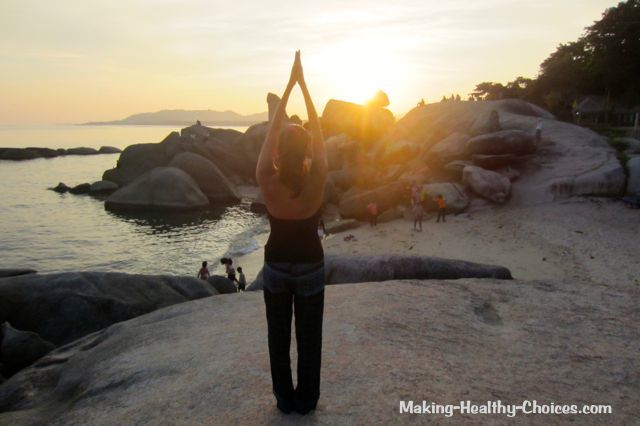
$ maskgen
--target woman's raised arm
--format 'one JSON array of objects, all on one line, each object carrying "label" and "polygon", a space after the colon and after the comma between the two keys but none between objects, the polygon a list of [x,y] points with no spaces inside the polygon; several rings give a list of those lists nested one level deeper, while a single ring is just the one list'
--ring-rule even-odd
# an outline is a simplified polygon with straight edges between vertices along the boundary
[{"label": "woman's raised arm", "polygon": [[304,77],[301,64],[300,65],[298,83],[299,83],[305,102],[309,123],[310,130],[312,138],[312,155],[313,160],[311,170],[312,174],[322,177],[322,179],[326,178],[328,170],[327,160],[324,140],[320,123],[316,110],[308,90]]},{"label": "woman's raised arm", "polygon": [[270,124],[266,138],[262,146],[260,154],[258,159],[256,171],[256,180],[260,186],[263,179],[270,177],[274,172],[273,159],[275,152],[279,135],[282,128],[283,120],[286,112],[286,108],[290,94],[298,79],[298,75],[300,72],[300,52],[297,51],[295,57],[294,64],[292,68],[290,79],[278,105],[273,118]]}]

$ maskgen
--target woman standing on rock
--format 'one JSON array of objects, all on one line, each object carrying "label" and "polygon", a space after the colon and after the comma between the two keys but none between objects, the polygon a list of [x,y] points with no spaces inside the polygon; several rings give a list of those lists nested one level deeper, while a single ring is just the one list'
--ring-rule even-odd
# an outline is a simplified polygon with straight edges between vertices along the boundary
[{"label": "woman standing on rock", "polygon": [[[268,327],[268,339],[273,389],[278,408],[285,413],[295,411],[305,414],[316,407],[319,396],[324,296],[324,254],[317,231],[327,172],[327,162],[324,142],[318,117],[306,85],[298,50],[296,54],[289,81],[271,123],[257,163],[256,177],[265,201],[271,230],[265,249],[265,263],[263,268],[264,294]],[[284,123],[286,106],[292,89],[298,83],[305,101],[309,122],[310,133],[302,126]],[[291,322],[294,309],[298,357],[297,386],[294,391],[289,357],[291,334]]]}]

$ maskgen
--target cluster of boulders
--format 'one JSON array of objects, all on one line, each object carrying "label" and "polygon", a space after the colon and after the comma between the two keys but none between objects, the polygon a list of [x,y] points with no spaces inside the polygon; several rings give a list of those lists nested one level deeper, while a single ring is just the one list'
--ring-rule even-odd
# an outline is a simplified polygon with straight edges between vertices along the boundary
[{"label": "cluster of boulders", "polygon": [[58,193],[62,194],[67,192],[75,195],[86,194],[101,195],[110,193],[118,189],[118,185],[114,182],[101,180],[93,183],[84,183],[76,185],[72,187],[67,186],[64,182],[59,182],[56,186],[49,189]]},{"label": "cluster of boulders", "polygon": [[623,152],[627,158],[626,163],[626,167],[628,174],[628,178],[626,190],[626,195],[634,197],[640,197],[640,139],[627,137],[625,138],[620,138],[615,141],[616,143],[623,144],[624,148]]},{"label": "cluster of boulders", "polygon": [[70,155],[90,155],[121,153],[119,148],[109,146],[104,146],[98,149],[86,147],[82,147],[65,149],[62,148],[58,149],[32,147],[24,148],[0,148],[0,160],[15,160],[13,161],[26,160],[40,158],[51,158]]}]

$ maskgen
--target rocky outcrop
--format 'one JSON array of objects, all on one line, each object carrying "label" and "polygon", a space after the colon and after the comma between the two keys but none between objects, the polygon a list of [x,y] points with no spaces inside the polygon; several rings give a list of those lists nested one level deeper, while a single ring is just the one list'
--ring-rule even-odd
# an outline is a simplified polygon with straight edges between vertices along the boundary
[{"label": "rocky outcrop", "polygon": [[107,154],[120,153],[123,151],[122,150],[116,147],[110,146],[103,146],[99,148],[98,152],[101,154]]},{"label": "rocky outcrop", "polygon": [[526,155],[534,153],[536,148],[532,136],[524,131],[518,130],[504,130],[493,133],[485,134],[471,138],[467,143],[465,149],[467,155],[472,156],[477,154],[488,155],[503,155],[507,154],[520,155]]},{"label": "rocky outcrop", "polygon": [[331,99],[327,103],[323,111],[321,120],[324,134],[326,136],[338,135],[343,133],[347,134],[352,138],[366,145],[368,145],[380,139],[391,127],[395,121],[393,114],[388,109],[372,106],[369,107],[349,102]]},{"label": "rocky outcrop", "polygon": [[7,321],[15,328],[36,333],[44,339],[56,345],[62,345],[115,323],[139,316],[165,306],[214,295],[219,293],[206,282],[193,277],[137,275],[117,273],[85,272],[81,273],[35,274],[0,279],[0,321]]},{"label": "rocky outcrop", "polygon": [[465,186],[469,188],[478,195],[488,200],[498,203],[503,203],[507,201],[511,194],[511,183],[509,179],[501,174],[474,166],[466,166],[463,171],[463,182]]},{"label": "rocky outcrop", "polygon": [[640,196],[640,156],[634,156],[627,161],[628,179],[626,190],[626,195],[631,195]]},{"label": "rocky outcrop", "polygon": [[429,163],[446,164],[456,160],[466,158],[466,144],[471,137],[467,134],[455,132],[432,146],[427,155],[426,159]]},{"label": "rocky outcrop", "polygon": [[69,189],[68,191],[72,194],[78,195],[85,194],[89,193],[91,189],[91,184],[87,183],[83,183],[75,186]]},{"label": "rocky outcrop", "polygon": [[72,189],[65,184],[61,182],[59,182],[55,187],[49,188],[48,189],[52,190],[58,193],[65,193]]},{"label": "rocky outcrop", "polygon": [[436,211],[438,208],[437,202],[435,200],[438,195],[442,195],[446,203],[448,212],[457,213],[464,211],[469,205],[470,201],[464,191],[463,187],[456,183],[437,183],[435,184],[427,184],[423,186],[423,190],[426,192],[427,198],[425,203],[428,210]]},{"label": "rocky outcrop", "polygon": [[[481,278],[512,279],[511,273],[506,267],[480,264],[466,261],[425,256],[381,255],[366,255],[332,256],[325,256],[325,281],[326,285],[337,284],[384,281],[402,279],[419,279],[423,280],[442,279]],[[250,291],[263,290],[262,276],[260,272],[255,281],[246,289]]]},{"label": "rocky outcrop", "polygon": [[597,168],[576,176],[567,176],[554,180],[551,186],[551,192],[557,196],[586,195],[619,196],[623,194],[624,190],[626,177],[624,170],[614,154],[611,152],[611,159],[604,164],[599,165]]},{"label": "rocky outcrop", "polygon": [[376,202],[379,214],[403,202],[405,198],[404,189],[401,184],[388,184],[372,190],[363,191],[349,197],[343,196],[339,204],[340,215],[344,218],[350,218],[362,220],[367,220],[369,213],[367,207],[370,202]]},{"label": "rocky outcrop", "polygon": [[12,160],[17,161],[24,160],[28,160],[42,157],[39,153],[33,150],[28,149],[16,148],[0,148],[0,160]]},{"label": "rocky outcrop", "polygon": [[118,185],[114,182],[107,181],[101,180],[91,184],[89,192],[93,194],[102,193],[107,193],[112,192],[118,189]]},{"label": "rocky outcrop", "polygon": [[235,202],[241,199],[235,187],[220,171],[214,164],[205,158],[196,154],[189,152],[185,152],[175,156],[169,164],[169,166],[179,168],[191,176],[198,185],[206,197],[212,202]]},{"label": "rocky outcrop", "polygon": [[13,328],[10,324],[5,322],[0,325],[0,357],[1,375],[6,378],[10,377],[20,370],[32,364],[37,360],[48,353],[56,347],[52,343],[42,339],[38,334]]},{"label": "rocky outcrop", "polygon": [[224,276],[212,275],[206,280],[218,293],[223,294],[237,293],[237,288],[233,281]]},{"label": "rocky outcrop", "polygon": [[[164,166],[168,164],[169,158],[165,150],[166,146],[161,143],[159,144],[151,143],[130,145],[121,153],[116,167],[104,172],[102,178],[104,180],[115,182],[121,187],[126,186],[140,176],[154,168]],[[174,132],[164,139],[170,144],[174,137]]]},{"label": "rocky outcrop", "polygon": [[98,150],[94,148],[84,147],[81,147],[77,148],[70,148],[66,150],[66,154],[69,155],[94,155],[98,154]]},{"label": "rocky outcrop", "polygon": [[[622,315],[594,301],[582,282],[518,281],[464,279],[453,281],[397,281],[327,287],[324,308],[321,394],[317,410],[310,416],[283,415],[276,409],[271,386],[263,294],[249,292],[238,297],[216,297],[172,306],[114,326],[52,352],[0,386],[0,424],[159,424],[163,423],[218,424],[279,424],[308,422],[322,424],[394,424],[421,419],[444,419],[444,415],[399,414],[400,400],[421,403],[422,395],[445,395],[448,401],[500,399],[534,397],[538,401],[601,401],[614,407],[612,414],[597,416],[571,415],[551,416],[549,421],[576,424],[602,420],[615,425],[636,423],[638,378],[633,374],[639,367],[636,342],[637,326],[634,316]],[[454,415],[454,423],[492,422],[505,423],[512,421],[503,415]]]},{"label": "rocky outcrop", "polygon": [[133,182],[123,188],[121,188],[108,197],[105,203],[106,209],[123,210],[153,210],[174,211],[191,210],[209,206],[209,200],[202,192],[195,181],[183,170],[172,167],[157,167],[138,178]]},{"label": "rocky outcrop", "polygon": [[491,155],[487,155],[477,154],[472,156],[473,164],[479,167],[487,169],[495,169],[511,165],[516,161],[517,157],[513,154]]}]

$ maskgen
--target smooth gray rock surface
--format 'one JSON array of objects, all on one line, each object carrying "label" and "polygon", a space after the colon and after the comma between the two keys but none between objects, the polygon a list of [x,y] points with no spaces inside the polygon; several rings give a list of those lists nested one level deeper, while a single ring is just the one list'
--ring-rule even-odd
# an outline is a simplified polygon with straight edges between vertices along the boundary
[{"label": "smooth gray rock surface", "polygon": [[465,186],[469,188],[478,195],[488,200],[498,203],[503,203],[507,201],[511,194],[511,183],[508,177],[492,171],[483,169],[476,166],[466,166],[463,170],[463,182]]},{"label": "smooth gray rock surface", "polygon": [[[620,313],[633,307],[628,299],[608,296],[606,306],[581,282],[466,280],[399,281],[333,286],[326,289],[324,309],[321,394],[317,410],[305,417],[279,413],[271,389],[263,294],[255,293],[219,296],[172,306],[98,332],[50,353],[0,386],[0,423],[8,425],[29,424],[222,424],[316,424],[323,425],[433,423],[472,424],[552,423],[557,424],[636,424],[639,402],[637,319]],[[539,402],[612,404],[612,415],[550,415],[520,416],[455,414],[452,418],[431,414],[399,414],[399,401],[424,400],[445,404],[468,400],[480,403],[491,400],[517,404],[534,399]],[[295,384],[296,356],[291,360]]]},{"label": "smooth gray rock surface", "polygon": [[200,155],[189,152],[184,152],[175,156],[169,164],[169,167],[175,167],[182,170],[192,177],[206,197],[212,202],[236,202],[241,199],[235,187],[221,172],[213,163]]},{"label": "smooth gray rock surface", "polygon": [[465,147],[466,154],[470,156],[481,154],[482,155],[503,155],[507,154],[520,155],[525,155],[534,153],[536,148],[533,138],[529,133],[519,130],[504,130],[493,133],[485,134],[471,138],[467,143]]},{"label": "smooth gray rock surface", "polygon": [[99,153],[95,148],[85,147],[80,147],[76,148],[70,148],[66,150],[66,155],[95,155]]},{"label": "smooth gray rock surface", "polygon": [[139,177],[135,181],[111,194],[104,203],[107,209],[120,210],[146,210],[181,211],[202,208],[209,205],[209,200],[202,192],[195,181],[183,170],[172,167],[158,167]]},{"label": "smooth gray rock surface", "polygon": [[226,277],[217,275],[212,275],[206,280],[218,293],[223,294],[237,293],[237,288],[235,283]]},{"label": "smooth gray rock surface", "polygon": [[101,180],[91,184],[89,192],[92,193],[99,193],[112,192],[118,189],[118,185],[114,182]]},{"label": "smooth gray rock surface", "polygon": [[7,321],[20,330],[35,332],[44,339],[58,345],[65,344],[85,335],[119,322],[144,314],[165,306],[190,300],[219,294],[211,285],[194,277],[135,275],[120,273],[83,272],[79,273],[35,274],[0,279],[0,321]]},{"label": "smooth gray rock surface", "polygon": [[37,273],[37,271],[32,269],[26,268],[7,268],[3,269],[0,269],[0,278],[4,278],[9,277],[24,275]]},{"label": "smooth gray rock surface", "polygon": [[626,194],[640,196],[640,155],[632,157],[627,161],[628,179],[626,189]]},{"label": "smooth gray rock surface", "polygon": [[464,133],[454,132],[431,147],[426,157],[426,162],[436,162],[440,164],[446,164],[456,160],[459,160],[467,157],[466,152],[466,144],[469,140],[470,136]]}]

